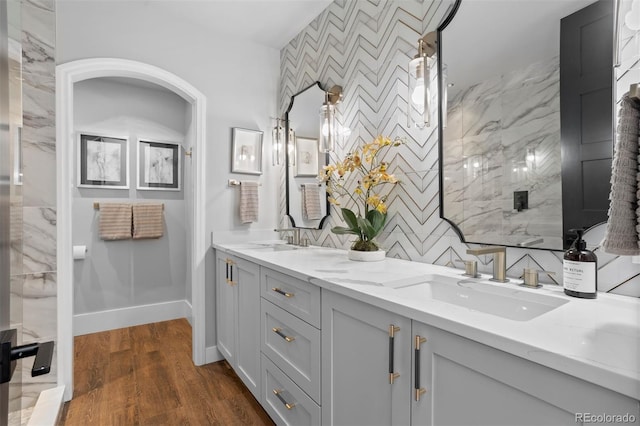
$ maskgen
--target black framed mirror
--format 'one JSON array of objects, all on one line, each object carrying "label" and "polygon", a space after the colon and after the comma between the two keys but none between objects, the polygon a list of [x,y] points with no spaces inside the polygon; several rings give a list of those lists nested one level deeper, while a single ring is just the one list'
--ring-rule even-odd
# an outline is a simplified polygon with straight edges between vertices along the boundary
[{"label": "black framed mirror", "polygon": [[318,182],[317,177],[319,170],[329,162],[329,154],[321,153],[318,146],[319,138],[319,111],[325,99],[325,92],[318,81],[291,96],[291,101],[285,115],[286,129],[286,147],[285,151],[286,177],[286,213],[292,227],[311,229],[321,229],[330,215],[330,207],[324,183]]},{"label": "black framed mirror", "polygon": [[587,228],[607,220],[607,214],[613,140],[613,1],[569,0],[558,2],[542,2],[534,0],[457,0],[450,14],[438,29],[438,68],[439,104],[440,216],[451,224],[463,242],[556,250],[565,250],[573,240],[566,235],[569,228]]}]

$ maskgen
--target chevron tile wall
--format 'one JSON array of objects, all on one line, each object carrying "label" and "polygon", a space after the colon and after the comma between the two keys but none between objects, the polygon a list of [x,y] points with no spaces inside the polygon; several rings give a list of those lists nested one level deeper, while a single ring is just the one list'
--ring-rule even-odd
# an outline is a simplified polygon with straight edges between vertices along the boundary
[{"label": "chevron tile wall", "polygon": [[[409,142],[385,159],[404,184],[396,186],[389,198],[389,219],[384,231],[379,240],[389,256],[423,262],[460,267],[457,261],[469,258],[465,251],[469,245],[461,242],[453,229],[439,217],[438,132],[436,126],[423,129],[410,129],[406,127],[407,69],[408,58],[414,54],[417,39],[428,32],[435,30],[451,4],[453,0],[336,0],[281,51],[279,110],[284,114],[292,96],[315,81],[320,81],[325,89],[339,83],[344,89],[344,99],[338,108],[340,121],[352,130],[350,137],[337,147],[336,159],[363,142],[368,142],[379,134],[405,138]],[[603,253],[598,249],[605,227],[599,226],[589,231],[584,238],[599,257],[599,290],[640,298],[640,265],[632,263],[630,257],[618,257]],[[563,252],[557,251],[509,248],[507,252],[508,276],[518,278],[526,266],[556,273],[540,278],[543,282],[561,284]],[[332,234],[329,228],[342,223],[339,214],[334,208],[329,221],[322,230],[303,230],[313,244],[334,247],[349,248],[349,237]],[[284,167],[281,172],[279,205],[282,217],[286,211]],[[491,273],[491,255],[479,259],[479,271]]]}]

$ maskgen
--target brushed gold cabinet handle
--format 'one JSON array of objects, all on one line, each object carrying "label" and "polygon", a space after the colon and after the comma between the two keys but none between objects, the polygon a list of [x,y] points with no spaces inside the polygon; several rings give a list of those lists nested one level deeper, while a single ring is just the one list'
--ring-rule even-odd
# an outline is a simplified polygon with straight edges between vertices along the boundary
[{"label": "brushed gold cabinet handle", "polygon": [[294,293],[290,293],[286,292],[279,288],[275,287],[271,289],[273,291],[285,296],[285,297],[289,298],[294,297]]},{"label": "brushed gold cabinet handle", "polygon": [[414,382],[415,400],[419,401],[422,394],[426,393],[426,389],[420,387],[420,350],[421,344],[426,342],[427,339],[418,335],[415,336],[414,351]]},{"label": "brushed gold cabinet handle", "polygon": [[295,407],[295,403],[287,403],[283,396],[281,395],[282,391],[283,390],[273,389],[273,392],[288,410],[290,410],[294,408]]},{"label": "brushed gold cabinet handle", "polygon": [[295,340],[295,337],[288,336],[283,333],[282,334],[282,329],[277,327],[274,327],[273,329],[272,327],[272,331],[281,337],[288,342],[291,342]]}]

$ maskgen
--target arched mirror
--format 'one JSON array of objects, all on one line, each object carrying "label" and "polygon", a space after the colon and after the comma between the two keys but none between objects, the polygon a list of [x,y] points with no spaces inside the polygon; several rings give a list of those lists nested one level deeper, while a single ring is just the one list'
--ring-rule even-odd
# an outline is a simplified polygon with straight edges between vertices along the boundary
[{"label": "arched mirror", "polygon": [[286,195],[287,207],[286,212],[293,227],[302,228],[321,229],[330,212],[329,205],[324,184],[318,182],[317,177],[319,170],[329,162],[328,154],[319,152],[319,111],[325,99],[325,92],[317,82],[292,96],[285,118],[287,126],[286,133],[287,137],[286,162]]},{"label": "arched mirror", "polygon": [[438,30],[438,51],[440,106],[440,216],[452,224],[464,242],[560,250],[566,248],[571,241],[568,235],[569,228],[586,228],[606,220],[612,155],[613,115],[612,77],[613,61],[613,1],[573,0],[541,2],[537,0],[458,0],[452,13]]}]

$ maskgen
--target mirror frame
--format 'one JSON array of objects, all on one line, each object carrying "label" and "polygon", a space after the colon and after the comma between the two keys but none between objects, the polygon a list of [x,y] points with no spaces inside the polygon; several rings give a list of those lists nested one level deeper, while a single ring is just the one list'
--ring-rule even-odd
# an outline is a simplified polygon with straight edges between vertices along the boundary
[{"label": "mirror frame", "polygon": [[[289,105],[285,113],[285,138],[286,142],[285,155],[285,178],[286,188],[285,192],[286,196],[286,208],[285,213],[289,220],[292,227],[302,229],[322,229],[324,225],[327,221],[331,213],[329,199],[325,189],[326,214],[322,219],[321,218],[317,228],[305,227],[301,227],[296,225],[294,220],[290,213],[290,172],[289,159],[290,161],[289,138],[290,124],[289,115],[294,105],[295,97],[317,85],[319,89],[326,93],[326,91],[318,80],[306,87],[292,95]],[[325,153],[325,165],[329,165],[330,158],[329,153]],[[317,113],[318,115],[321,106],[319,104]],[[318,157],[321,158],[321,152]]]},{"label": "mirror frame", "polygon": [[444,130],[441,124],[444,115],[443,104],[441,101],[444,91],[442,75],[443,71],[441,58],[442,50],[441,44],[442,32],[451,22],[457,13],[462,0],[456,0],[451,10],[444,20],[437,29],[437,53],[438,79],[438,153],[439,159],[438,163],[439,181],[439,217],[448,223],[458,236],[462,243],[466,243],[464,235],[458,226],[452,221],[444,216],[444,181],[443,177],[444,167]]},{"label": "mirror frame", "polygon": [[[462,231],[458,225],[444,215],[444,162],[442,161],[444,157],[444,130],[441,125],[445,107],[441,101],[444,90],[444,83],[442,77],[442,61],[440,60],[442,56],[442,33],[451,22],[457,13],[463,0],[456,0],[450,12],[437,29],[438,99],[438,148],[439,162],[438,166],[439,176],[439,210],[440,218],[448,223],[458,236],[461,242],[467,244],[478,244],[487,245],[490,243],[484,243],[467,241]],[[570,245],[563,236],[563,247],[557,248],[536,247],[532,246],[523,247],[509,244],[495,243],[501,246],[519,248],[529,250],[538,250],[562,252],[568,249]],[[605,221],[592,224],[584,228],[584,233],[607,222]],[[615,135],[616,123],[612,121],[614,134],[613,141],[613,145],[615,145]],[[615,96],[615,80],[612,87]],[[612,113],[613,115],[616,107],[612,107]]]}]

